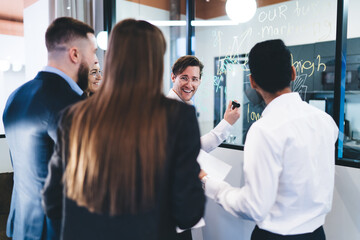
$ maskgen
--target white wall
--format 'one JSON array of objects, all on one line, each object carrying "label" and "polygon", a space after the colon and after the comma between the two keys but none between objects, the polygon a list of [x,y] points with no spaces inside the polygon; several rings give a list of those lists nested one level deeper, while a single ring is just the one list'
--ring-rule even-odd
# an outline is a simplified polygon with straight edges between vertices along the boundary
[{"label": "white wall", "polygon": [[347,239],[351,240],[360,239],[360,169],[346,167],[336,166],[335,186],[332,210],[326,219],[326,222],[324,227],[328,240],[332,240]]},{"label": "white wall", "polygon": [[[24,65],[21,70],[19,72],[15,72],[11,69],[5,72],[0,72],[0,134],[5,134],[2,119],[3,111],[5,107],[6,102],[10,94],[18,87],[24,83],[25,79],[25,74]],[[1,39],[0,37],[0,41],[1,43]]]},{"label": "white wall", "polygon": [[28,7],[24,9],[24,28],[25,50],[25,57],[26,73],[25,78],[27,81],[32,79],[36,76],[37,72],[41,70],[47,63],[47,52],[45,44],[45,33],[47,28],[49,24],[49,0],[39,0],[33,4]]},{"label": "white wall", "polygon": [[[0,61],[6,60],[11,64],[10,69],[5,72],[0,71],[0,134],[4,134],[3,124],[2,119],[2,115],[5,105],[7,99],[11,92],[19,86],[19,81],[22,83],[24,80],[24,72],[25,56],[24,52],[25,50],[24,37],[20,36],[4,35],[0,33]],[[12,64],[21,64],[22,66],[21,77],[18,72],[12,72]]]}]

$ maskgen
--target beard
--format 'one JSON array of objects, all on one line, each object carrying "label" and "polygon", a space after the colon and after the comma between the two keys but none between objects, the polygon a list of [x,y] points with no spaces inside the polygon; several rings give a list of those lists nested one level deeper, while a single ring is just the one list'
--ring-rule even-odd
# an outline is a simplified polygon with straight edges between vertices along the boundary
[{"label": "beard", "polygon": [[84,91],[88,88],[88,83],[89,67],[85,64],[82,62],[79,67],[78,72],[78,81],[77,83],[80,88]]}]

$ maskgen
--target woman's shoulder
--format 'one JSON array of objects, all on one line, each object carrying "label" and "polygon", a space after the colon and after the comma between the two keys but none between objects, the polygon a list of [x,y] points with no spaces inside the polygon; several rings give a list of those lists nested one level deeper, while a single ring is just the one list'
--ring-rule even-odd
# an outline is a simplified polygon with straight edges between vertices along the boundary
[{"label": "woman's shoulder", "polygon": [[163,102],[165,106],[168,123],[170,126],[174,127],[174,125],[179,126],[185,124],[190,124],[190,122],[195,122],[196,116],[195,108],[191,105],[172,99],[169,99],[165,97],[163,100]]}]

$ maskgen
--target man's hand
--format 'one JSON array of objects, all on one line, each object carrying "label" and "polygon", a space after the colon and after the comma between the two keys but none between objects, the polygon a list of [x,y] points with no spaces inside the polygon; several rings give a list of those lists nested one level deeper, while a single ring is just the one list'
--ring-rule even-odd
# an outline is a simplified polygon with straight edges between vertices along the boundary
[{"label": "man's hand", "polygon": [[[229,103],[224,115],[224,118],[228,123],[232,125],[239,119],[240,115],[240,107],[238,108],[233,108],[232,103],[232,101],[229,101]],[[236,99],[235,102],[237,102]]]}]

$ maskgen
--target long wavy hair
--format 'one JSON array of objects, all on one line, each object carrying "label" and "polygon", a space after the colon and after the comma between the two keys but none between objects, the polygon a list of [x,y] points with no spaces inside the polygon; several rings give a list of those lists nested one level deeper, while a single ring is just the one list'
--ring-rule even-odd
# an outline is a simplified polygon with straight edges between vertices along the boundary
[{"label": "long wavy hair", "polygon": [[103,83],[98,92],[90,98],[71,107],[68,116],[72,116],[69,134],[69,156],[64,178],[67,197],[93,212],[115,215],[125,213],[135,213],[141,210],[145,210],[153,205],[155,196],[155,186],[164,164],[167,132],[166,111],[164,104],[162,90],[163,68],[163,59],[166,48],[166,43],[163,35],[158,28],[145,21],[139,21],[132,19],[127,19],[116,24],[112,30],[105,58]]}]

